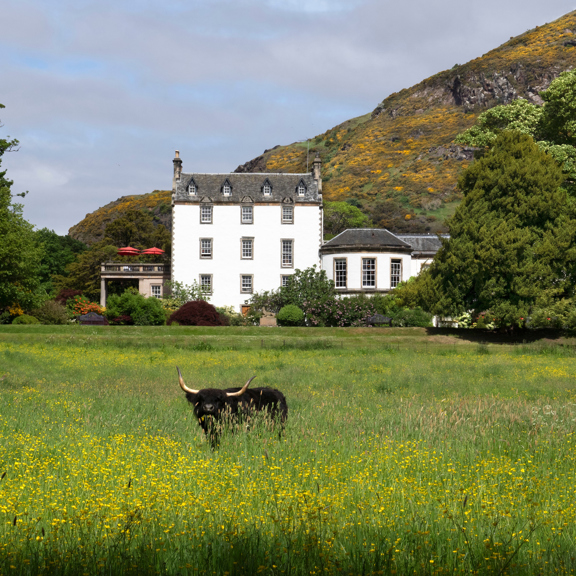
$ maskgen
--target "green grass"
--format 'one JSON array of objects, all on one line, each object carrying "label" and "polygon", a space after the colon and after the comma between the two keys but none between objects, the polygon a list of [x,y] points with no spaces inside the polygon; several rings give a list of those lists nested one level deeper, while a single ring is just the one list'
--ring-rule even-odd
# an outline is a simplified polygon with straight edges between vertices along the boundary
[{"label": "green grass", "polygon": [[[420,329],[325,330],[237,328],[110,328],[29,326],[0,328],[0,453],[0,511],[0,574],[549,574],[570,574],[575,570],[576,514],[575,496],[576,360],[572,348],[548,341],[516,344],[479,341],[453,333]],[[280,388],[289,400],[289,419],[282,438],[263,421],[222,436],[220,449],[211,452],[176,381],[176,364],[192,387],[226,387],[240,384],[256,373],[255,384]]]}]

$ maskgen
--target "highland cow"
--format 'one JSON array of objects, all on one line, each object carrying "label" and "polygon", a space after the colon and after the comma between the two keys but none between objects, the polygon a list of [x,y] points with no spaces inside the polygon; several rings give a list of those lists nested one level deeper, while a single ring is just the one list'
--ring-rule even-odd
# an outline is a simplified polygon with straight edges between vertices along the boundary
[{"label": "highland cow", "polygon": [[235,422],[244,416],[248,416],[261,412],[267,413],[273,421],[278,421],[282,427],[288,416],[288,408],[285,396],[279,390],[263,387],[247,389],[254,377],[250,378],[243,387],[220,389],[209,388],[197,390],[188,388],[185,384],[180,371],[177,366],[180,387],[186,394],[186,398],[194,407],[194,412],[197,419],[206,436],[210,439],[213,447],[217,445],[217,424],[228,417]]}]

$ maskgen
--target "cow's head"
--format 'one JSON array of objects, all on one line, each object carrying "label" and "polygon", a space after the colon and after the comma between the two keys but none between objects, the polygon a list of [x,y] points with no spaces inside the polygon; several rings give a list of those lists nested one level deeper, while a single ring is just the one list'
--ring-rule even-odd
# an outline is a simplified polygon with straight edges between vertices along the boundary
[{"label": "cow's head", "polygon": [[234,411],[238,401],[245,392],[251,382],[255,377],[250,378],[240,390],[235,391],[231,391],[209,388],[197,390],[188,388],[185,384],[180,371],[177,366],[180,387],[186,392],[187,398],[194,406],[194,410],[197,417],[211,416],[218,418],[223,411],[229,407]]}]

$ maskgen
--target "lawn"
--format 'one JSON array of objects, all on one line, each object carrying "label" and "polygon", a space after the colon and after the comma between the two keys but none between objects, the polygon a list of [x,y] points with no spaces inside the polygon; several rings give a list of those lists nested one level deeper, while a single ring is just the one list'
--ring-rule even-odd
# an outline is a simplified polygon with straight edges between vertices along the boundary
[{"label": "lawn", "polygon": [[[450,331],[415,329],[374,329],[140,328],[12,326],[0,328],[0,517],[0,574],[353,574],[572,574],[576,569],[576,484],[575,480],[576,358],[570,340],[507,344],[484,336],[477,341]],[[263,422],[223,436],[218,450],[211,451],[176,380],[176,365],[190,387],[235,387],[256,374],[255,384],[280,388],[289,400],[289,420],[281,438]]]}]

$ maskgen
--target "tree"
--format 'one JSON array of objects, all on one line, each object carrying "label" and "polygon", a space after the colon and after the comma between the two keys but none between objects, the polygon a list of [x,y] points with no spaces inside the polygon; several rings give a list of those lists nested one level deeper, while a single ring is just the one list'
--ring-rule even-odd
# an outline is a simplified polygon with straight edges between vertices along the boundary
[{"label": "tree", "polygon": [[171,236],[167,229],[162,225],[156,225],[154,222],[154,216],[149,212],[142,210],[132,210],[107,225],[104,232],[104,238],[108,243],[118,247],[132,246],[141,249],[155,247],[163,249],[169,256],[171,245]]},{"label": "tree", "polygon": [[49,293],[53,290],[52,276],[56,275],[67,275],[66,267],[76,259],[76,256],[87,249],[86,245],[68,235],[62,236],[47,228],[44,228],[35,232],[36,240],[44,247],[44,253],[39,270],[40,280],[44,289]]},{"label": "tree", "polygon": [[53,277],[55,288],[59,290],[69,289],[74,290],[79,290],[88,297],[95,300],[99,298],[101,286],[101,280],[100,276],[102,263],[107,261],[114,260],[117,255],[117,248],[109,244],[104,240],[93,245],[87,250],[78,254],[74,262],[70,263],[66,269],[67,276],[61,275],[57,275]]},{"label": "tree", "polygon": [[548,89],[540,93],[544,102],[541,107],[521,99],[516,100],[507,105],[496,106],[479,115],[475,125],[458,136],[455,141],[461,144],[477,147],[484,150],[493,146],[497,138],[502,132],[512,130],[529,135],[536,141],[540,149],[548,153],[563,167],[567,180],[565,184],[573,195],[576,195],[576,70],[561,73],[550,85]]},{"label": "tree", "polygon": [[460,178],[459,185],[465,198],[449,222],[450,240],[445,240],[434,260],[426,283],[428,304],[433,313],[455,316],[468,310],[478,314],[487,310],[499,326],[521,325],[531,312],[545,301],[549,303],[573,297],[576,278],[576,213],[574,202],[560,186],[564,179],[563,171],[553,159],[539,148],[531,137],[516,131],[503,131],[496,139],[491,150],[469,168]]},{"label": "tree", "polygon": [[349,228],[359,228],[371,226],[371,222],[367,216],[363,214],[359,208],[347,202],[324,202],[324,233],[329,234],[336,235]]},{"label": "tree", "polygon": [[[10,306],[19,306],[24,309],[29,309],[40,304],[41,298],[39,274],[38,273],[43,252],[34,235],[33,226],[22,217],[22,205],[13,203],[11,189],[13,182],[6,178],[6,171],[0,171],[0,310]],[[7,152],[15,149],[18,144],[17,140],[0,139],[0,158]],[[0,109],[5,107],[0,104]]]}]

